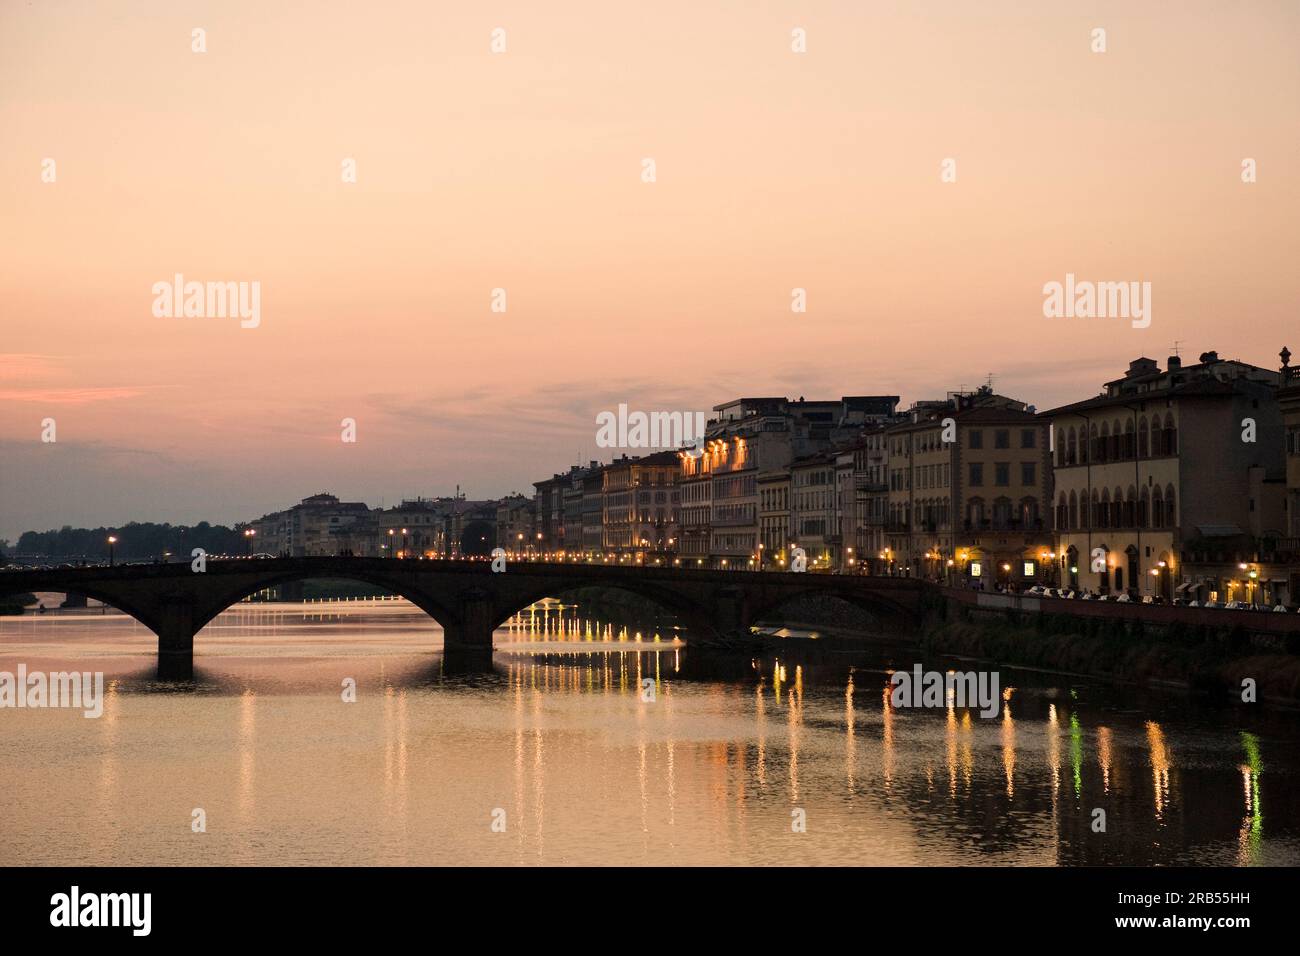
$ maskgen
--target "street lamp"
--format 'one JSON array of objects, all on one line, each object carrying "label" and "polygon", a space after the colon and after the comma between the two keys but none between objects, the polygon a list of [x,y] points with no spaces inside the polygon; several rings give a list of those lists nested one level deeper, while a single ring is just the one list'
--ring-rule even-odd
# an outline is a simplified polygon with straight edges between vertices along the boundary
[{"label": "street lamp", "polygon": [[387,531],[390,540],[389,545],[390,558],[395,557],[394,542],[395,530],[390,527]]},{"label": "street lamp", "polygon": [[118,540],[116,536],[109,535],[107,539],[109,547],[109,564],[111,568],[114,564],[114,546]]},{"label": "street lamp", "polygon": [[255,529],[248,528],[250,529],[245,529],[243,533],[247,541],[248,545],[247,551],[250,558],[252,555],[253,538],[256,533]]}]

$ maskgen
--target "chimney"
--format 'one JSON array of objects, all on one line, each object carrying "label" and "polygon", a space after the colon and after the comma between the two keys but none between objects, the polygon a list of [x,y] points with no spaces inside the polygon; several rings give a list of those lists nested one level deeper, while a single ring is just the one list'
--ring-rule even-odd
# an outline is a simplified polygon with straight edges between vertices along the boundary
[{"label": "chimney", "polygon": [[1167,362],[1167,367],[1169,372],[1177,371],[1181,369],[1181,357],[1174,355],[1176,356],[1169,356]]}]

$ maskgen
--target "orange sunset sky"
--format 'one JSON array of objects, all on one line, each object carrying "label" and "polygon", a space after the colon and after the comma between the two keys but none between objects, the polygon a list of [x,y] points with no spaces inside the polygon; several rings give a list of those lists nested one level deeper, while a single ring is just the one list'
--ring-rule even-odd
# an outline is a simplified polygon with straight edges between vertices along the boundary
[{"label": "orange sunset sky", "polygon": [[[595,415],[610,408],[701,410],[742,394],[820,397],[888,393],[909,402],[985,381],[1041,408],[1089,396],[1143,353],[1163,363],[1174,342],[1273,367],[1284,343],[1299,351],[1300,3],[1286,2],[564,2],[560,3],[0,2],[0,539],[51,526],[245,520],[323,490],[376,505],[423,493],[496,497],[605,452],[595,446]],[[178,273],[195,280],[261,282],[261,326],[242,330],[237,319],[155,318],[151,286]],[[1042,286],[1065,277],[1152,283],[1152,321],[1044,318]],[[792,288],[807,288],[808,312],[790,312]],[[493,287],[507,289],[507,313],[488,310]],[[358,442],[340,442],[342,418],[357,419]],[[807,30],[807,53],[791,52],[791,30]],[[57,443],[40,442],[44,418],[57,420]],[[941,183],[940,163],[954,157],[958,181]],[[1241,182],[1242,159],[1256,160],[1258,182]],[[640,181],[644,157],[656,160],[657,183]],[[357,160],[357,183],[342,183],[343,159]],[[490,52],[493,28],[505,28],[506,52]],[[207,53],[192,52],[192,29],[206,30]],[[1089,48],[1095,27],[1106,29],[1106,53]],[[43,160],[53,158],[57,180],[42,181]]]}]

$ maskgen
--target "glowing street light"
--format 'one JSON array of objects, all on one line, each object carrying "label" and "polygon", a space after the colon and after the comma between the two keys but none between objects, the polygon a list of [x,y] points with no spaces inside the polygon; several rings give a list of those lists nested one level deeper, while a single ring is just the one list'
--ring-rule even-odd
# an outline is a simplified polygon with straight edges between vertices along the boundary
[{"label": "glowing street light", "polygon": [[109,546],[109,562],[111,568],[114,564],[114,546],[118,540],[116,536],[109,535],[107,539],[107,542]]}]

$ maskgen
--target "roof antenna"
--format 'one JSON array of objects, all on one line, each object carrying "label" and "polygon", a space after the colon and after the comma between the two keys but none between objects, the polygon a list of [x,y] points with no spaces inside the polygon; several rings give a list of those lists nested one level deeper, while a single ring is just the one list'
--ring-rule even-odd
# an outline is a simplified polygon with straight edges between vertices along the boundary
[{"label": "roof antenna", "polygon": [[1173,344],[1173,350],[1176,357],[1180,357],[1180,350],[1181,340],[1175,340]]}]

